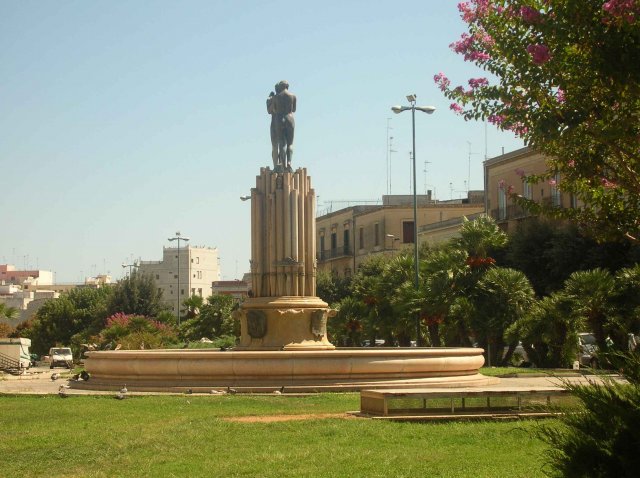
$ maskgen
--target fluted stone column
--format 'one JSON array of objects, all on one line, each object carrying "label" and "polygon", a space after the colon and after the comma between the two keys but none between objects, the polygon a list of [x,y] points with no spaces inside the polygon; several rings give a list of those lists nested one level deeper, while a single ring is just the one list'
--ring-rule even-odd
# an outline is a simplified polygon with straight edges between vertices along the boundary
[{"label": "fluted stone column", "polygon": [[252,297],[246,300],[238,313],[241,323],[241,342],[237,349],[333,349],[326,336],[326,320],[335,313],[316,295],[315,192],[311,186],[311,179],[305,168],[299,168],[294,172],[277,172],[262,167],[251,196],[251,259]]}]

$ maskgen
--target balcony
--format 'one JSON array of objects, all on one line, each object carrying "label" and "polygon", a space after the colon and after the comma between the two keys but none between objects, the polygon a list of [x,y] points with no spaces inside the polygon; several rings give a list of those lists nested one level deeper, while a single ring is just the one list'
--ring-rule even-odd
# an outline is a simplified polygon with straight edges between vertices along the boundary
[{"label": "balcony", "polygon": [[502,209],[495,209],[491,210],[490,214],[497,222],[513,220],[521,219],[530,216],[529,212],[520,206],[514,204]]},{"label": "balcony", "polygon": [[318,261],[325,261],[347,257],[353,257],[353,252],[348,244],[347,246],[345,246],[324,250],[318,251],[317,256]]}]

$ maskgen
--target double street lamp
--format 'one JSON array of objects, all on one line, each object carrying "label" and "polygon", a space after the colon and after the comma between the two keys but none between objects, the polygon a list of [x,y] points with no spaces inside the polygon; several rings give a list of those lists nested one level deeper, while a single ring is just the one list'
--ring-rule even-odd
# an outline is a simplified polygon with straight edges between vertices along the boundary
[{"label": "double street lamp", "polygon": [[[413,152],[412,157],[413,165],[413,207],[414,225],[413,229],[414,235],[413,239],[414,243],[414,286],[417,291],[419,287],[419,269],[418,244],[417,213],[416,161],[415,132],[415,111],[417,110],[428,114],[432,114],[436,108],[432,106],[416,106],[417,95],[413,94],[406,97],[411,106],[392,106],[392,111],[397,114],[410,110],[412,113],[412,132]],[[416,345],[421,347],[420,322],[420,317],[418,313],[416,316]]]},{"label": "double street lamp", "polygon": [[178,327],[180,324],[180,304],[181,306],[180,297],[180,240],[187,242],[191,239],[180,235],[182,234],[178,230],[175,234],[175,237],[169,238],[167,239],[172,242],[177,240],[177,246],[178,250],[177,255],[177,280],[178,284],[177,297],[178,295],[177,302],[177,321]]}]

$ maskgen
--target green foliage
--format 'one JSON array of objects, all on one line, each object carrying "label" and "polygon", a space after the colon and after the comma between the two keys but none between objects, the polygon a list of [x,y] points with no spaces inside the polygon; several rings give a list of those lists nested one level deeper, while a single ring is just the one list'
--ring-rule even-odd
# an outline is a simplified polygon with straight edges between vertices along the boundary
[{"label": "green foliage", "polygon": [[[476,287],[472,294],[472,300],[474,307],[471,323],[472,330],[476,339],[490,357],[489,364],[498,364],[501,360],[505,344],[504,335],[508,327],[525,314],[534,302],[535,298],[533,289],[529,281],[522,272],[507,268],[495,267],[488,270],[478,282]],[[511,345],[515,347],[517,341],[512,341]]]},{"label": "green foliage", "polygon": [[463,86],[453,87],[442,73],[434,78],[446,96],[455,101],[451,108],[460,112],[466,120],[488,120],[504,130],[514,131],[526,144],[548,156],[548,173],[538,176],[528,175],[528,183],[551,180],[559,173],[559,189],[574,195],[585,204],[577,209],[563,209],[544,207],[521,197],[514,196],[519,203],[536,211],[573,218],[597,228],[601,237],[627,237],[637,240],[640,236],[640,151],[637,144],[640,131],[640,33],[640,8],[636,1],[570,0],[472,0],[461,5],[460,9],[469,31],[451,48],[494,76],[495,84],[486,78],[469,79],[470,90]]},{"label": "green foliage", "polygon": [[97,288],[78,288],[62,294],[58,299],[48,300],[37,312],[34,318],[26,324],[20,331],[23,337],[32,339],[32,351],[40,355],[48,353],[49,348],[56,345],[63,346],[74,345],[75,350],[79,344],[71,339],[77,335],[96,335],[102,329],[107,313],[107,309],[112,291],[109,287]]},{"label": "green foliage", "polygon": [[505,259],[508,266],[521,270],[527,275],[539,296],[545,295],[561,289],[572,272],[600,267],[613,271],[640,261],[640,247],[627,241],[599,243],[581,233],[578,227],[572,223],[530,218],[520,223],[515,233],[511,235]]},{"label": "green foliage", "polygon": [[612,299],[615,292],[615,277],[607,271],[602,269],[594,269],[594,270],[574,272],[566,281],[564,291],[573,303],[575,313],[583,319],[585,324],[594,335],[600,350],[608,350],[607,340],[607,336],[615,335],[618,328],[614,301]]},{"label": "green foliage", "polygon": [[117,313],[143,315],[149,317],[155,317],[162,311],[167,309],[167,305],[163,303],[161,290],[157,286],[155,280],[152,275],[146,275],[135,271],[129,276],[122,279],[113,287],[113,294],[109,304],[109,314],[113,314]]},{"label": "green foliage", "polygon": [[324,270],[317,273],[316,284],[316,291],[318,297],[326,302],[331,306],[337,305],[341,300],[351,294],[351,277],[340,277]]},{"label": "green foliage", "polygon": [[200,306],[198,312],[191,318],[181,323],[180,328],[180,336],[187,341],[197,341],[204,337],[210,339],[225,336],[239,337],[239,326],[238,321],[233,318],[233,312],[236,306],[236,302],[232,296],[219,294],[211,296],[207,299],[207,303]]},{"label": "green foliage", "polygon": [[11,307],[0,301],[0,319],[16,320],[20,315],[20,311],[15,307]]},{"label": "green foliage", "polygon": [[629,382],[623,383],[607,376],[602,377],[604,384],[577,385],[567,381],[563,385],[580,401],[581,407],[577,410],[563,415],[560,419],[562,426],[546,426],[541,429],[540,435],[551,447],[548,453],[551,476],[574,477],[609,477],[613,478],[637,476],[640,468],[640,381],[640,356],[635,354],[610,355],[609,360],[622,366],[621,373]]},{"label": "green foliage", "polygon": [[584,320],[574,311],[574,302],[563,293],[557,292],[536,302],[528,313],[518,319],[507,330],[506,337],[512,344],[521,339],[530,361],[540,367],[550,368],[570,366],[577,357],[578,349],[578,332],[584,331]]}]

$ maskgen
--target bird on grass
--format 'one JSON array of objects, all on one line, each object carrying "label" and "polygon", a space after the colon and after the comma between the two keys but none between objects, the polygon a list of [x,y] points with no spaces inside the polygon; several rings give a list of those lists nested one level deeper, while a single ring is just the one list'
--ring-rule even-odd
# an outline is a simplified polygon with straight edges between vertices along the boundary
[{"label": "bird on grass", "polygon": [[52,373],[50,378],[51,378],[52,381],[55,381],[60,378],[60,374],[58,373]]},{"label": "bird on grass", "polygon": [[190,388],[186,390],[185,393],[186,394],[193,394],[193,390]]},{"label": "bird on grass", "polygon": [[72,380],[77,381],[80,379],[80,374],[78,373],[79,374],[75,374],[72,376]]},{"label": "bird on grass", "polygon": [[120,400],[124,400],[126,397],[126,395],[120,392],[118,392],[114,397],[115,399]]},{"label": "bird on grass", "polygon": [[84,371],[80,372],[80,378],[85,381],[88,381],[90,378],[90,374],[87,372],[83,370]]},{"label": "bird on grass", "polygon": [[227,393],[232,394],[236,394],[237,392],[237,390],[233,388],[229,387],[227,389]]},{"label": "bird on grass", "polygon": [[68,396],[66,389],[63,384],[59,388],[58,392],[58,396],[61,398],[67,398]]},{"label": "bird on grass", "polygon": [[128,393],[128,388],[127,390],[126,385],[125,383],[123,387],[120,391],[120,393],[124,394]]}]

